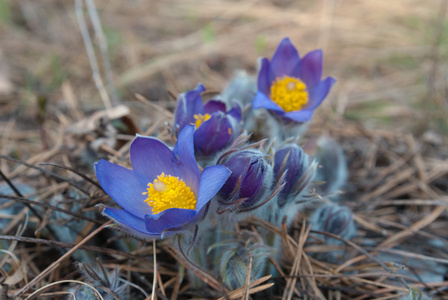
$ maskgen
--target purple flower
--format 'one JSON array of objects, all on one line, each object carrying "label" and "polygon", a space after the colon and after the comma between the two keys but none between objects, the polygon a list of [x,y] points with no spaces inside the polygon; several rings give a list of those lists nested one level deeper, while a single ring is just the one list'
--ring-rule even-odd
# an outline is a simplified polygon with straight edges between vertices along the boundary
[{"label": "purple flower", "polygon": [[172,150],[162,142],[152,137],[137,136],[132,143],[130,149],[131,162],[133,171],[101,159],[95,166],[96,175],[104,191],[124,209],[106,207],[102,213],[117,222],[120,226],[133,235],[142,238],[162,238],[167,232],[172,233],[184,230],[186,226],[199,220],[204,214],[208,203],[226,181],[231,172],[225,167],[216,165],[205,168],[201,175],[194,155],[193,138],[194,126],[188,124],[180,133],[176,144]]},{"label": "purple flower", "polygon": [[271,61],[266,58],[262,58],[261,67],[258,76],[258,91],[252,104],[254,109],[263,108],[270,110],[287,119],[297,122],[305,122],[311,119],[313,112],[322,102],[329,92],[331,87],[335,83],[335,79],[331,77],[321,80],[322,74],[322,50],[316,50],[309,53],[302,59],[299,56],[298,52],[289,39],[285,38],[280,43]]},{"label": "purple flower", "polygon": [[295,144],[288,144],[276,151],[274,159],[274,178],[279,179],[283,174],[284,178],[285,184],[282,190],[280,191],[278,203],[281,208],[283,206],[288,202],[292,200],[297,200],[307,192],[315,176],[316,169],[315,163],[310,165],[309,157],[300,147]]},{"label": "purple flower", "polygon": [[199,157],[207,157],[216,153],[226,147],[235,139],[238,134],[238,125],[241,120],[241,108],[236,103],[231,110],[226,111],[226,103],[216,100],[210,100],[204,105],[202,99],[201,94],[205,89],[202,84],[198,84],[198,86],[193,90],[181,95],[179,98],[175,113],[175,124],[176,132],[180,132],[186,125],[191,124],[195,125],[194,142],[195,153]]},{"label": "purple flower", "polygon": [[250,149],[246,149],[223,155],[218,159],[220,164],[228,168],[232,172],[229,178],[220,191],[219,196],[223,199],[221,204],[228,205],[236,204],[236,207],[240,207],[243,209],[247,209],[256,205],[259,201],[263,199],[267,192],[271,190],[272,180],[272,166],[264,159],[265,155],[258,150]]}]

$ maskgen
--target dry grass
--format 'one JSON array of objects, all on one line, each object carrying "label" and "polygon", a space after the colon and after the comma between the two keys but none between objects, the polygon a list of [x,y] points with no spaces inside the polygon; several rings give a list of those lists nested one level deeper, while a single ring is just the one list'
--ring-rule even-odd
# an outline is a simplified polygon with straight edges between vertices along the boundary
[{"label": "dry grass", "polygon": [[[171,123],[174,101],[170,94],[191,89],[200,81],[210,90],[220,91],[236,69],[246,69],[255,74],[257,56],[271,56],[278,42],[288,35],[303,54],[318,47],[324,49],[325,74],[335,76],[338,81],[330,96],[316,114],[307,136],[328,135],[341,142],[348,160],[351,178],[342,202],[353,210],[359,231],[356,240],[346,242],[349,259],[335,266],[312,258],[313,253],[329,251],[328,245],[305,243],[312,235],[302,217],[292,231],[273,227],[253,219],[244,225],[265,228],[282,236],[286,252],[279,278],[263,278],[228,294],[229,299],[247,298],[252,292],[262,299],[269,297],[288,299],[392,299],[408,294],[409,286],[436,291],[440,299],[447,299],[448,281],[426,284],[396,273],[402,266],[381,259],[379,254],[396,254],[403,261],[433,261],[443,266],[448,263],[447,243],[448,165],[447,146],[448,80],[447,1],[350,1],[346,0],[298,1],[281,0],[245,1],[215,0],[189,1],[95,1],[106,40],[94,39],[93,46],[98,61],[102,82],[92,79],[92,70],[80,32],[73,1],[0,0],[0,171],[15,184],[24,183],[35,189],[29,194],[13,194],[0,208],[5,209],[30,198],[42,205],[19,205],[12,215],[0,214],[1,227],[0,281],[9,287],[9,295],[43,299],[56,299],[56,293],[71,293],[84,277],[73,264],[81,256],[94,257],[100,253],[103,266],[110,270],[118,268],[121,277],[141,288],[127,287],[128,293],[150,300],[153,275],[152,244],[137,242],[110,230],[100,230],[105,222],[95,206],[108,200],[96,185],[92,165],[100,157],[124,164],[128,159],[129,142],[137,131],[170,141],[165,122]],[[175,261],[180,258],[162,242],[157,244],[157,299],[189,298],[193,292]],[[225,297],[218,281],[199,271],[198,276],[213,284],[201,294],[204,298]],[[73,242],[58,240],[54,227],[73,226],[77,235]],[[65,169],[39,162],[50,162],[77,170],[82,176]],[[104,62],[104,45],[108,47],[111,69]],[[70,214],[70,218],[55,215],[55,207]],[[439,241],[440,247],[429,246],[430,239]],[[113,126],[103,122],[105,115],[114,121]],[[108,76],[114,78],[115,88],[109,85]],[[261,292],[274,284],[272,292]],[[88,22],[90,33],[94,33],[94,26]],[[92,243],[84,245],[92,237]]]}]

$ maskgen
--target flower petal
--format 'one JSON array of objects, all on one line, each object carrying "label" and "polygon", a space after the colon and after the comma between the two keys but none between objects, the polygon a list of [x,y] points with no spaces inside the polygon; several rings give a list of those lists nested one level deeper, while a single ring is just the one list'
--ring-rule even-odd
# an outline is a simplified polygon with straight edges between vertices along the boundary
[{"label": "flower petal", "polygon": [[164,211],[158,214],[154,215],[147,215],[145,219],[146,230],[151,234],[163,234],[164,230],[175,228],[188,223],[196,214],[196,210],[173,208]]},{"label": "flower petal", "polygon": [[327,77],[326,79],[322,81],[315,87],[310,92],[310,101],[308,105],[306,107],[307,110],[313,110],[320,105],[325,98],[329,92],[331,88],[336,81],[335,79],[331,77]]},{"label": "flower petal", "polygon": [[194,114],[204,114],[204,107],[201,95],[201,93],[206,90],[202,84],[198,84],[196,88],[192,90],[180,95],[176,109],[175,114],[175,125],[179,126],[179,133],[186,125],[194,122]]},{"label": "flower petal", "polygon": [[195,131],[194,136],[194,142],[196,154],[199,157],[212,155],[221,150],[229,143],[234,135],[232,133],[233,128],[231,122],[229,121],[230,115],[229,117],[220,112],[215,112],[217,113],[212,114],[211,118],[205,122]]},{"label": "flower petal", "polygon": [[159,235],[150,234],[146,229],[145,223],[145,219],[139,218],[130,213],[125,210],[121,209],[110,208],[106,207],[103,211],[103,214],[117,222],[121,224],[119,225],[124,228],[128,232],[132,235],[142,238],[158,238]]},{"label": "flower petal", "polygon": [[313,112],[313,110],[298,110],[300,111],[296,111],[285,113],[283,116],[296,122],[305,122],[310,120],[312,116]]},{"label": "flower petal", "polygon": [[201,180],[199,189],[199,193],[197,201],[196,211],[198,212],[210,201],[212,197],[214,197],[228,179],[231,173],[229,169],[223,166],[219,165],[214,165],[205,168],[201,175]]},{"label": "flower petal", "polygon": [[178,127],[179,129],[177,130],[182,130],[185,125],[190,123],[190,121],[187,116],[187,109],[186,100],[184,95],[180,95],[177,101],[174,118],[174,127]]},{"label": "flower petal", "polygon": [[130,149],[130,153],[131,163],[134,171],[147,177],[150,182],[152,182],[159,175],[163,172],[167,175],[177,176],[177,170],[176,166],[180,165],[179,160],[175,157],[170,149],[163,143],[155,138],[138,135],[137,136],[132,143]]},{"label": "flower petal", "polygon": [[301,60],[300,67],[300,73],[298,77],[306,84],[309,89],[310,89],[319,84],[320,80],[322,76],[323,60],[323,54],[321,49],[310,52]]},{"label": "flower petal", "polygon": [[242,112],[241,107],[237,102],[233,102],[233,107],[231,109],[227,114],[234,118],[237,124],[238,123],[241,121],[242,116]]},{"label": "flower petal", "polygon": [[[254,155],[254,156],[250,158],[249,168],[245,174],[244,178],[241,185],[239,195],[240,198],[250,198],[255,195],[256,192],[259,191],[261,185],[262,185],[264,177],[263,174],[265,168],[263,164],[264,163],[263,159]],[[252,199],[247,199],[250,200]]]},{"label": "flower petal", "polygon": [[220,111],[225,113],[226,111],[226,105],[224,102],[217,100],[209,100],[204,106],[204,113],[209,114],[211,114],[215,112]]},{"label": "flower petal", "polygon": [[151,208],[143,201],[147,198],[142,193],[146,191],[145,178],[133,171],[101,159],[100,161],[95,164],[96,175],[100,184],[106,193],[118,204],[127,211],[137,217],[143,219],[146,214],[151,213]]},{"label": "flower petal", "polygon": [[195,158],[194,147],[194,139],[195,125],[187,125],[180,133],[176,144],[173,149],[173,155],[178,158],[179,163],[177,166],[177,175],[182,179],[183,179],[187,186],[191,188],[195,195],[197,196],[199,188],[200,172]]},{"label": "flower petal", "polygon": [[253,101],[252,105],[254,109],[264,108],[270,110],[272,110],[278,112],[284,112],[284,111],[279,105],[274,102],[263,93],[259,91],[258,91]]},{"label": "flower petal", "polygon": [[290,76],[293,70],[297,68],[300,62],[299,53],[291,42],[289,38],[284,38],[280,43],[271,61],[271,67],[276,77]]},{"label": "flower petal", "polygon": [[267,58],[263,58],[261,61],[261,67],[258,73],[258,90],[262,92],[266,95],[270,95],[270,89],[272,84],[275,79],[275,76],[272,71],[269,60]]}]

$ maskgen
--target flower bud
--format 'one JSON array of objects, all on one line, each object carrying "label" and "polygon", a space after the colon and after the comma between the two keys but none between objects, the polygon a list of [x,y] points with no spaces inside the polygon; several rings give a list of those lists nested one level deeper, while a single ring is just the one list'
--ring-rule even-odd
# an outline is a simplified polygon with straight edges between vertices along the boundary
[{"label": "flower bud", "polygon": [[257,89],[256,83],[253,77],[248,75],[246,71],[238,70],[222,93],[222,98],[225,102],[230,103],[237,101],[243,105],[243,107],[251,103],[256,95]]},{"label": "flower bud", "polygon": [[265,200],[265,196],[271,191],[272,183],[272,166],[266,160],[266,155],[258,150],[252,149],[242,149],[244,150],[228,151],[219,157],[217,163],[226,167],[231,171],[231,175],[218,194],[221,197],[220,204],[227,206],[233,205],[233,210],[246,211],[254,209]]},{"label": "flower bud", "polygon": [[[341,206],[333,204],[325,204],[316,209],[310,218],[311,230],[322,231],[334,234],[339,236],[345,239],[349,239],[353,237],[356,233],[356,228],[353,219],[353,215],[351,210],[346,206]],[[336,240],[332,238],[328,238],[329,244],[338,244],[340,240]]]},{"label": "flower bud", "polygon": [[250,271],[250,277],[254,279],[260,278],[265,270],[266,263],[270,257],[276,253],[276,249],[260,243],[259,238],[253,232],[245,231],[243,230],[232,239],[227,240],[214,244],[209,247],[208,252],[215,252],[216,259],[214,264],[215,274],[219,274],[225,285],[231,289],[236,289],[245,285],[247,269],[247,265],[250,258],[252,255],[252,267]]},{"label": "flower bud", "polygon": [[315,141],[313,145],[309,145],[311,151],[314,152],[314,157],[320,166],[317,173],[316,180],[324,183],[321,185],[317,186],[317,191],[322,194],[327,195],[340,190],[345,185],[347,178],[347,166],[344,153],[339,143],[332,139],[322,136]]},{"label": "flower bud", "polygon": [[[356,227],[354,223],[352,211],[348,207],[332,204],[324,204],[315,210],[310,217],[309,221],[311,224],[311,231],[318,231],[330,233],[338,236],[344,239],[348,240],[356,235]],[[313,256],[317,259],[327,261],[332,263],[336,263],[343,261],[347,258],[347,251],[342,247],[341,250],[333,250],[328,252],[314,253]],[[343,241],[324,235],[319,235],[319,238],[324,239],[326,245],[340,246],[345,246]]]},{"label": "flower bud", "polygon": [[277,180],[284,174],[285,178],[284,179],[285,184],[279,195],[278,205],[282,207],[290,201],[299,200],[299,198],[305,194],[314,178],[316,169],[315,163],[309,163],[309,157],[300,147],[295,144],[288,144],[276,151],[274,161],[274,175]]}]

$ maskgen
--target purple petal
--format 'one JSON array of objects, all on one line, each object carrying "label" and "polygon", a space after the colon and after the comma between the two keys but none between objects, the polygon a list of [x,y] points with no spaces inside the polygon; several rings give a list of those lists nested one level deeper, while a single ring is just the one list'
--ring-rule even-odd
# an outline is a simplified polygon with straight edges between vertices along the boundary
[{"label": "purple petal", "polygon": [[204,114],[204,107],[201,95],[201,93],[206,90],[202,84],[198,84],[196,88],[192,90],[180,95],[176,109],[175,114],[175,125],[179,126],[179,133],[186,125],[194,122],[194,114]]},{"label": "purple petal", "polygon": [[164,211],[158,214],[154,215],[147,215],[145,221],[146,229],[149,233],[154,234],[162,234],[165,230],[175,228],[185,224],[192,220],[192,219],[196,214],[196,210],[173,208]]},{"label": "purple petal", "polygon": [[155,138],[138,135],[131,144],[130,151],[131,164],[134,170],[135,171],[145,176],[152,182],[159,175],[163,172],[167,175],[177,176],[177,168],[180,164],[179,160],[175,157],[170,149],[163,143]]},{"label": "purple petal", "polygon": [[201,175],[201,180],[199,189],[199,193],[197,201],[196,211],[200,211],[204,205],[210,201],[213,196],[215,196],[227,180],[231,174],[230,170],[223,166],[219,165],[214,165],[205,168]]},{"label": "purple petal", "polygon": [[240,198],[249,198],[255,195],[256,192],[259,191],[261,184],[262,186],[264,175],[263,177],[264,168],[263,164],[263,160],[259,158],[254,156],[254,157],[250,159],[249,168],[247,172],[245,173],[244,178],[241,185],[239,195]]},{"label": "purple petal", "polygon": [[222,150],[231,140],[233,136],[233,130],[232,125],[227,116],[220,112],[212,114],[211,118],[205,122],[195,131],[194,136],[194,142],[196,153],[199,157],[204,156],[209,156],[214,154],[218,151]]},{"label": "purple petal", "polygon": [[300,67],[300,74],[296,77],[299,77],[307,86],[310,89],[319,84],[320,80],[322,76],[323,61],[323,57],[322,50],[316,50],[309,53],[301,60]]},{"label": "purple petal", "polygon": [[241,107],[236,101],[235,103],[234,101],[233,106],[231,109],[227,114],[233,117],[236,121],[236,123],[238,123],[240,122],[242,117],[242,112]]},{"label": "purple petal", "polygon": [[100,184],[106,193],[118,204],[127,211],[135,216],[143,219],[145,215],[151,213],[151,208],[144,200],[147,198],[142,193],[147,191],[145,181],[147,179],[133,171],[101,159],[95,166],[96,175]]},{"label": "purple petal", "polygon": [[275,152],[274,165],[274,174],[277,179],[281,177],[280,171],[283,163],[285,163],[283,171],[287,171],[284,180],[286,182],[284,187],[280,193],[282,196],[282,198],[286,198],[288,194],[292,191],[297,182],[303,174],[303,172],[308,164],[308,161],[305,161],[304,155],[302,149],[295,144],[291,144],[286,146]]},{"label": "purple petal", "polygon": [[271,61],[271,67],[276,77],[290,76],[293,71],[299,66],[300,60],[299,53],[291,42],[289,38],[284,38],[280,43]]},{"label": "purple petal", "polygon": [[254,109],[264,108],[270,110],[272,110],[278,112],[284,112],[284,110],[277,104],[270,99],[263,93],[259,91],[258,91],[253,101],[252,105]]},{"label": "purple petal", "polygon": [[193,138],[195,129],[195,125],[187,125],[180,133],[176,145],[174,146],[173,153],[175,157],[177,157],[181,164],[177,167],[177,173],[180,178],[183,179],[187,186],[190,187],[196,196],[198,195],[200,175],[200,172],[195,158]]},{"label": "purple petal", "polygon": [[178,126],[180,131],[181,130],[183,129],[185,125],[190,123],[190,121],[187,116],[187,109],[186,100],[183,94],[178,98],[177,103],[177,105],[175,110],[174,121],[175,127]]},{"label": "purple petal", "polygon": [[306,107],[307,110],[313,110],[320,105],[325,98],[329,92],[331,88],[336,81],[335,79],[331,77],[327,77],[326,79],[322,81],[310,91],[310,101],[308,105]]},{"label": "purple petal", "polygon": [[310,120],[312,116],[313,112],[313,110],[298,110],[300,111],[296,111],[285,113],[283,116],[296,122],[305,122]]},{"label": "purple petal", "polygon": [[224,102],[216,100],[211,100],[207,102],[204,107],[204,113],[209,114],[211,114],[215,112],[220,111],[225,113],[226,111],[226,106]]},{"label": "purple petal", "polygon": [[275,76],[272,71],[269,60],[265,58],[263,58],[261,62],[261,67],[258,74],[258,90],[262,92],[266,95],[270,95],[270,89],[272,84],[275,79]]},{"label": "purple petal", "polygon": [[145,219],[142,219],[135,216],[122,209],[108,208],[103,209],[103,214],[117,222],[121,224],[119,225],[124,228],[127,232],[134,236],[142,238],[156,238],[160,237],[158,234],[154,235],[147,232],[145,224]]},{"label": "purple petal", "polygon": [[228,197],[234,193],[236,188],[237,188],[240,175],[247,173],[249,169],[251,157],[247,155],[244,155],[248,152],[239,153],[241,154],[236,157],[233,156],[232,158],[225,161],[224,164],[231,172],[229,177],[219,192],[221,197],[226,200],[233,200]]}]

